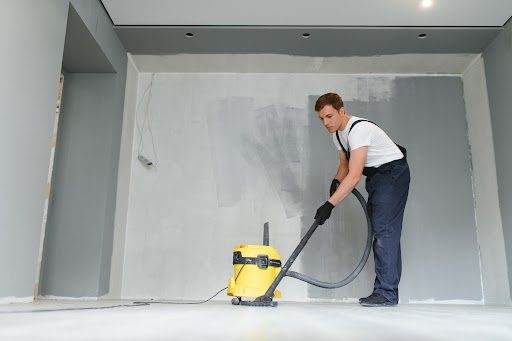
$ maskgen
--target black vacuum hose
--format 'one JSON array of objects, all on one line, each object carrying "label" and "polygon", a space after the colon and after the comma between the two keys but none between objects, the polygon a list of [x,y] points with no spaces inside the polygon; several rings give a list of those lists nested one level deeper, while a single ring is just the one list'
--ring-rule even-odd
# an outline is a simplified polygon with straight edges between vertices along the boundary
[{"label": "black vacuum hose", "polygon": [[293,271],[287,271],[285,276],[292,277],[316,286],[318,287],[330,289],[339,288],[344,286],[348,284],[355,279],[364,267],[368,259],[371,249],[372,240],[373,238],[371,221],[369,215],[367,211],[366,201],[365,200],[358,190],[354,188],[352,192],[356,197],[361,204],[363,208],[366,217],[368,230],[367,237],[366,247],[363,255],[359,263],[351,274],[344,279],[338,282],[331,283],[318,280],[297,272]]}]

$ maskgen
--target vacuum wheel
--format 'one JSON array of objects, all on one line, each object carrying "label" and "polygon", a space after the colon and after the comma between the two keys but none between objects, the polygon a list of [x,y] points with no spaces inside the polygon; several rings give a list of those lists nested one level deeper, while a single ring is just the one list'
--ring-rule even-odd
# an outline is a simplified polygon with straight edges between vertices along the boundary
[{"label": "vacuum wheel", "polygon": [[239,297],[233,297],[231,301],[232,305],[240,305],[241,301],[241,298]]}]

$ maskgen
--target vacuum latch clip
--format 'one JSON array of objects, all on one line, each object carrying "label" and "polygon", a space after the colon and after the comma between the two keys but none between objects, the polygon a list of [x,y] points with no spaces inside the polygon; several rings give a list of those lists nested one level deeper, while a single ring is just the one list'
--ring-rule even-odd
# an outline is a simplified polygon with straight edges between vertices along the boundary
[{"label": "vacuum latch clip", "polygon": [[258,255],[256,259],[258,268],[263,269],[264,269],[268,268],[269,264],[269,260],[268,255]]}]

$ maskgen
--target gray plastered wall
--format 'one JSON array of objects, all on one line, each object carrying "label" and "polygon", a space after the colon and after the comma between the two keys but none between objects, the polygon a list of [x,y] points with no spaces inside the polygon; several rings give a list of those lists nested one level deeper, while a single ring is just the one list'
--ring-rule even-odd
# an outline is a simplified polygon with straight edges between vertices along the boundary
[{"label": "gray plastered wall", "polygon": [[10,301],[18,299],[31,301],[33,297],[39,252],[39,248],[54,121],[63,51],[68,6],[68,2],[55,0],[46,2],[34,1],[4,1],[0,13],[0,35],[7,48],[0,56],[0,61],[5,67],[5,73],[0,84],[0,99],[3,104],[1,112],[4,131],[0,136],[0,143],[5,146],[4,155],[5,160],[9,160],[1,170],[0,183],[2,190],[0,197],[0,213],[2,220],[0,231],[0,270],[2,277],[0,284],[0,297]]},{"label": "gray plastered wall", "polygon": [[[40,294],[44,296],[96,297],[108,294],[109,288],[113,242],[119,157],[127,66],[127,55],[112,28],[109,18],[99,2],[71,1],[68,27],[73,29],[67,32],[64,54],[68,70],[64,85],[61,116],[56,153],[58,157],[54,164],[54,180],[52,184],[52,207],[48,214],[41,272]],[[81,37],[81,54],[69,49],[77,49],[75,37]]]},{"label": "gray plastered wall", "polygon": [[[4,159],[9,161],[3,169],[0,184],[3,190],[0,205],[3,222],[0,231],[0,258],[7,261],[2,262],[0,269],[7,279],[0,283],[0,301],[32,300],[35,282],[45,193],[58,82],[62,61],[68,9],[71,3],[108,62],[108,66],[114,69],[117,74],[103,75],[68,75],[71,86],[70,93],[75,93],[75,98],[81,97],[80,92],[86,90],[96,94],[91,100],[76,107],[64,103],[76,119],[92,111],[96,114],[113,115],[108,117],[101,116],[98,120],[88,116],[88,124],[95,125],[93,129],[102,130],[105,135],[88,145],[85,153],[76,155],[84,164],[91,164],[101,168],[94,180],[98,180],[93,186],[72,182],[79,187],[61,188],[62,192],[82,191],[82,197],[69,203],[68,210],[77,210],[77,214],[71,212],[63,222],[60,228],[70,234],[57,233],[62,239],[52,238],[55,248],[52,248],[56,262],[46,263],[46,270],[58,273],[55,278],[50,276],[45,284],[49,294],[72,296],[98,296],[107,292],[111,269],[110,258],[112,251],[114,220],[114,208],[116,204],[117,163],[122,122],[122,112],[124,93],[124,79],[126,71],[126,53],[99,1],[46,1],[43,6],[40,1],[26,0],[7,3],[0,14],[0,34],[8,46],[8,52],[0,56],[1,65],[7,65],[5,76],[0,84],[2,101],[5,105],[2,113],[6,129],[4,134],[0,135],[2,145],[9,147],[4,150]],[[257,189],[256,194],[269,199],[267,204],[252,197],[251,215],[247,215],[247,211],[234,211],[230,207],[239,200],[247,200],[247,193],[230,186],[230,183],[243,184],[247,179],[229,169],[229,164],[222,162],[239,155],[236,149],[229,153],[222,154],[222,146],[230,139],[236,141],[240,136],[233,134],[224,136],[222,132],[223,125],[215,120],[223,118],[223,111],[231,114],[231,118],[237,119],[236,112],[253,102],[253,98],[249,96],[233,99],[226,99],[228,93],[224,93],[224,101],[216,101],[214,116],[204,120],[195,118],[192,123],[212,130],[212,136],[199,136],[199,153],[212,144],[218,149],[209,150],[205,155],[213,167],[211,173],[198,175],[203,178],[200,188],[206,187],[210,193],[216,193],[209,203],[222,202],[228,215],[213,220],[214,229],[205,234],[200,232],[179,232],[177,223],[165,219],[165,213],[157,216],[164,218],[154,226],[167,226],[163,234],[182,247],[186,241],[193,245],[202,238],[211,238],[211,257],[208,261],[214,264],[223,264],[228,257],[225,251],[240,242],[250,240],[258,243],[261,239],[261,227],[264,221],[271,220],[271,240],[280,244],[278,248],[284,257],[289,254],[300,237],[298,226],[307,227],[308,223],[307,219],[301,220],[299,212],[316,208],[316,199],[321,198],[333,174],[326,170],[322,178],[313,180],[309,185],[314,187],[316,197],[307,197],[303,190],[297,190],[297,185],[304,185],[304,179],[311,180],[314,167],[293,168],[302,158],[311,159],[322,155],[313,155],[314,151],[306,149],[306,144],[299,148],[293,141],[307,141],[308,134],[312,134],[314,143],[320,142],[330,144],[320,132],[315,132],[309,122],[310,116],[300,116],[308,112],[313,97],[321,93],[319,86],[315,91],[309,91],[309,103],[298,105],[291,95],[291,102],[267,104],[255,111],[262,120],[255,127],[265,132],[270,127],[275,127],[276,117],[299,116],[303,118],[299,125],[282,136],[283,139],[254,141],[251,149],[254,153],[245,159],[235,159],[235,165],[239,166],[248,163],[258,166],[260,170],[267,172],[268,179],[259,179],[262,183],[250,184]],[[434,270],[425,272],[418,278],[410,279],[405,274],[401,294],[402,298],[423,299],[449,299],[480,300],[478,285],[474,275],[479,262],[474,258],[478,248],[482,246],[475,242],[474,225],[467,212],[470,195],[468,191],[468,166],[466,159],[468,149],[463,146],[465,139],[459,139],[460,128],[463,124],[460,120],[460,84],[448,77],[445,81],[440,77],[432,77],[442,83],[427,86],[413,77],[405,77],[401,80],[397,79],[395,86],[401,84],[403,93],[420,93],[427,98],[431,98],[432,92],[440,98],[446,93],[454,95],[448,102],[453,119],[447,127],[453,128],[456,139],[455,148],[460,154],[454,153],[448,160],[453,167],[448,169],[451,177],[455,173],[464,174],[453,181],[440,180],[444,190],[454,187],[457,195],[467,195],[452,209],[462,217],[460,221],[454,222],[448,219],[442,223],[447,225],[442,237],[449,236],[440,242],[442,250],[454,247],[454,241],[461,244],[454,257],[450,257],[448,264],[454,273],[462,279],[468,280],[469,285],[459,294],[451,291],[453,287],[449,287],[445,293],[440,293],[444,283],[434,281],[448,272],[447,267],[435,268],[434,264],[444,264],[443,252],[434,255],[433,259],[427,259],[427,269],[431,268]],[[508,276],[511,276],[510,265],[512,261],[510,247],[511,241],[510,192],[510,182],[507,177],[512,164],[507,148],[511,144],[507,128],[510,124],[510,97],[508,93],[512,77],[511,56],[511,26],[509,22],[503,31],[483,54],[489,89],[489,104],[491,115],[496,158],[496,169],[504,238],[508,261]],[[190,286],[196,278],[188,276],[184,283],[190,287],[183,292],[177,274],[187,269],[176,268],[170,261],[164,273],[164,280],[158,283],[154,278],[159,276],[158,267],[151,270],[149,274],[150,281],[148,290],[130,292],[130,286],[125,290],[126,297],[132,294],[145,297],[160,294],[164,297],[175,297],[170,295],[176,289],[181,293],[179,297],[195,297],[202,298],[209,293],[208,288],[195,293]],[[404,238],[415,241],[406,245],[423,245],[423,241],[437,238],[435,232],[438,227],[432,220],[438,212],[444,212],[451,205],[441,202],[434,202],[425,216],[421,211],[423,204],[410,200],[409,208],[414,217],[421,216],[420,224],[405,220],[408,225],[419,226],[420,235],[409,235],[409,230],[404,231]],[[372,277],[371,271],[367,268],[358,280],[365,282],[357,292],[349,292],[341,291],[332,293],[318,292],[313,288],[306,289],[303,285],[286,281],[286,290],[291,297],[297,299],[325,299],[357,296],[368,287],[368,282]],[[357,112],[366,110],[369,116],[375,112],[414,112],[418,106],[407,99],[401,100],[394,104],[388,103],[378,97],[363,100],[353,100],[346,102]],[[297,265],[306,271],[318,272],[321,277],[327,270],[334,280],[343,273],[336,267],[340,260],[352,257],[351,262],[355,262],[358,258],[350,250],[351,246],[342,250],[334,250],[336,256],[328,260],[319,268],[305,259]],[[132,223],[128,229],[126,244],[144,249],[144,245],[135,243],[158,243],[159,232],[151,229],[146,233],[136,232]],[[393,132],[391,116],[375,117],[376,121],[383,122],[383,126],[388,127],[393,137],[398,136],[405,144],[418,138],[411,130],[401,130],[400,134]],[[342,214],[342,228],[347,237],[354,239],[354,249],[363,236],[346,228],[350,225],[357,223],[357,218]],[[419,177],[411,190],[426,192],[426,198],[436,198],[435,187],[429,187],[432,183]],[[231,275],[224,267],[221,275],[213,268],[209,268],[204,281],[210,285],[215,285]],[[186,174],[185,170],[194,172],[198,164],[191,164],[189,169],[186,165],[191,162],[185,156],[189,149],[185,149],[182,154],[184,165],[174,169]],[[129,165],[134,167],[133,175],[140,178],[133,185],[134,193],[141,190],[142,175],[137,168],[139,164],[135,163]],[[126,284],[133,283],[133,264],[127,262],[122,266],[128,266],[127,274],[120,273]],[[162,264],[161,254],[145,254],[141,261]],[[211,217],[217,210],[207,210],[198,217],[198,222],[211,223]],[[117,256],[116,271],[120,270],[124,251],[125,244],[123,238]],[[425,248],[417,250],[406,250],[413,260],[428,252]],[[226,226],[235,226],[233,221],[240,222],[230,236],[223,238],[226,234],[220,227]],[[318,58],[306,63],[313,69],[329,60],[322,58]],[[266,211],[265,205],[284,203],[282,211]],[[335,158],[325,155],[322,161],[335,167]],[[404,273],[413,273],[416,269],[407,268],[417,263],[404,263]],[[417,130],[421,132],[420,137],[426,140],[424,128],[431,122],[427,121]],[[222,65],[230,65],[226,57],[215,55],[215,60],[225,61]],[[269,196],[267,180],[271,181],[275,195]],[[423,146],[412,144],[412,152],[422,152]],[[355,65],[364,71],[369,66],[356,63],[362,58],[355,58]],[[87,135],[80,125],[72,125],[79,134]],[[93,175],[82,169],[83,173],[77,172],[74,176],[85,177]],[[286,63],[288,56],[280,56],[284,68],[294,63]],[[177,123],[173,128],[172,133],[183,134]],[[445,68],[448,63],[442,62],[429,72],[435,72],[435,68]],[[124,179],[122,192],[130,185],[130,180]],[[173,256],[182,257],[178,246],[173,252]],[[134,247],[126,249],[126,255],[133,256]],[[120,281],[115,278],[117,292],[121,292]],[[414,165],[413,176],[420,168],[416,161]],[[250,69],[250,63],[242,63],[242,69]],[[182,195],[186,189],[166,195]],[[433,103],[424,99],[423,107],[427,107]],[[350,202],[346,202],[347,209],[357,206]],[[138,213],[136,212],[127,220],[133,222]],[[198,143],[196,139],[191,139],[188,147]],[[393,63],[398,60],[392,56],[386,59]],[[453,130],[445,132],[443,127],[440,132],[449,135]],[[98,81],[99,86],[91,85],[92,80]],[[121,225],[126,212],[120,214]],[[424,114],[424,119],[431,117],[429,112]],[[304,206],[306,199],[311,201],[309,206]],[[288,83],[281,86],[280,90],[290,86]],[[176,282],[170,288],[165,287],[171,282]],[[243,140],[241,144],[247,148],[247,141]],[[66,164],[56,168],[66,170]],[[88,240],[89,247],[80,244]],[[151,173],[152,181],[156,181],[155,174]],[[272,69],[281,64],[273,62]],[[221,185],[217,194],[215,184]],[[266,164],[274,164],[277,166],[268,168]],[[271,149],[275,144],[282,149]],[[252,61],[262,60],[258,55]],[[140,226],[147,224],[142,218]],[[416,55],[415,61],[424,57]],[[459,285],[458,278],[452,285]],[[434,143],[448,142],[442,139]],[[438,94],[437,87],[444,91]],[[141,209],[136,204],[132,209]],[[103,188],[99,190],[99,184],[104,184]],[[328,242],[333,242],[336,238],[330,238]],[[82,247],[73,248],[74,243]],[[427,285],[429,280],[433,281],[431,286]],[[170,246],[162,243],[161,248]],[[234,88],[243,84],[235,83]],[[497,268],[496,272],[506,273]],[[189,197],[191,202],[197,197]],[[190,186],[198,185],[191,181]],[[161,207],[163,213],[167,207]],[[300,124],[304,125],[301,133]],[[170,163],[175,168],[177,163]],[[311,252],[306,250],[304,256]],[[110,101],[104,102],[107,96]],[[400,108],[396,111],[394,105]],[[121,228],[126,228],[126,223]],[[408,294],[414,292],[419,294]]]},{"label": "gray plastered wall", "polygon": [[512,184],[510,177],[512,170],[512,154],[509,149],[512,144],[512,135],[509,130],[512,125],[512,98],[511,94],[512,84],[512,22],[510,19],[503,31],[489,46],[483,54],[488,91],[491,122],[496,164],[496,170],[499,200],[508,267],[509,285],[512,285]]},{"label": "gray plastered wall", "polygon": [[[101,176],[104,186],[99,192],[92,193],[96,188],[85,186],[82,194],[99,197],[104,204],[101,210],[88,212],[89,216],[102,222],[87,231],[96,233],[87,236],[97,248],[90,248],[87,255],[76,254],[73,246],[84,242],[77,230],[76,218],[71,219],[64,227],[67,231],[75,229],[77,233],[73,236],[58,235],[50,238],[59,246],[58,258],[68,262],[67,268],[59,268],[67,278],[91,275],[91,272],[81,272],[83,266],[94,264],[93,277],[83,281],[88,283],[85,291],[71,287],[66,291],[51,291],[53,295],[83,296],[85,292],[95,296],[108,291],[117,176],[117,165],[121,132],[126,68],[126,52],[113,30],[111,22],[99,1],[45,1],[21,0],[7,2],[1,6],[0,34],[8,49],[0,58],[2,65],[6,66],[6,75],[2,78],[0,95],[4,106],[2,113],[4,127],[9,127],[1,137],[2,145],[7,146],[4,157],[11,162],[2,171],[0,183],[2,190],[0,209],[3,221],[0,231],[0,257],[4,260],[0,265],[3,279],[0,284],[0,300],[5,302],[32,301],[38,276],[44,205],[47,188],[47,181],[59,82],[63,59],[68,12],[71,5],[115,71],[108,93],[104,93],[103,114],[111,116],[95,124],[107,124],[108,136],[99,154],[86,147],[76,157],[88,163],[98,162],[104,166]],[[80,200],[72,200],[70,213],[88,209],[79,205]],[[43,285],[54,283],[67,284],[61,278],[53,278]],[[80,109],[84,115],[93,108],[85,104]],[[93,101],[100,102],[99,86]],[[50,262],[45,269],[51,272],[54,265]],[[61,111],[61,118],[67,115]],[[99,255],[96,259],[91,253]]]},{"label": "gray plastered wall", "polygon": [[[326,199],[328,187],[337,167],[338,156],[331,137],[317,119],[313,110],[314,99],[325,91],[338,91],[345,96],[348,113],[375,120],[399,143],[408,148],[413,179],[403,235],[404,272],[401,290],[401,301],[452,300],[482,302],[478,246],[474,213],[469,148],[461,76],[270,74],[189,74],[157,73],[154,77],[151,102],[148,106],[158,158],[157,167],[146,170],[136,159],[140,137],[135,126],[122,288],[122,298],[202,299],[231,276],[230,256],[233,246],[243,243],[261,243],[263,222],[270,221],[271,241],[285,260],[300,240],[300,232],[309,227],[315,211]],[[316,233],[292,269],[330,281],[335,281],[348,274],[362,255],[365,234],[361,207],[351,198],[335,211],[332,220]],[[285,279],[281,287],[287,300],[336,300],[353,299],[370,292],[373,281],[372,261],[351,286],[331,291],[305,286],[293,279]],[[145,108],[147,98],[141,98],[149,85],[152,73],[140,73],[136,105]],[[143,133],[145,156],[154,157],[148,130]],[[144,109],[136,113],[140,123],[146,114]],[[364,183],[357,186],[364,194]]]}]

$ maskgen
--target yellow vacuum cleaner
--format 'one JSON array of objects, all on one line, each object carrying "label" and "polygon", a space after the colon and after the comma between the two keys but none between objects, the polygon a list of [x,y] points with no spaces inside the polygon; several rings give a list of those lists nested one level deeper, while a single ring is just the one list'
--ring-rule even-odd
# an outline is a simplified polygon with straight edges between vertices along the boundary
[{"label": "yellow vacuum cleaner", "polygon": [[[229,279],[227,295],[233,296],[232,305],[263,306],[277,307],[277,302],[272,298],[281,298],[281,292],[276,288],[284,276],[289,276],[319,287],[330,289],[338,288],[346,285],[356,278],[366,263],[370,253],[373,236],[371,222],[366,207],[366,202],[360,193],[355,188],[352,192],[362,205],[366,217],[368,230],[366,247],[363,255],[359,263],[353,272],[343,280],[333,283],[324,282],[290,270],[289,269],[318,226],[319,222],[315,221],[294,251],[284,266],[281,269],[281,258],[277,250],[269,245],[269,227],[267,222],[264,226],[264,232],[263,245],[240,245],[235,247],[233,255],[234,277]],[[242,298],[257,298],[253,301],[243,301]]]},{"label": "yellow vacuum cleaner", "polygon": [[[264,226],[264,236],[263,245],[240,245],[234,248],[233,258],[234,272],[235,276],[229,279],[227,295],[232,296],[236,296],[231,300],[234,305],[240,304],[242,297],[249,297],[253,298],[263,296],[278,275],[281,270],[281,258],[277,250],[269,245],[268,233],[269,229],[267,221]],[[280,298],[282,293],[278,290],[273,291],[273,297]]]}]

